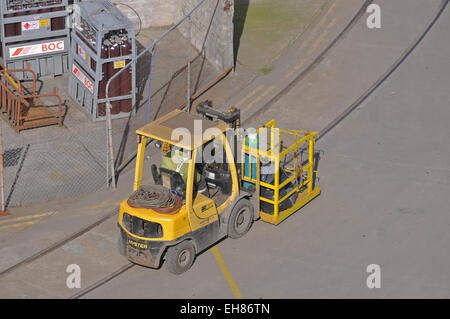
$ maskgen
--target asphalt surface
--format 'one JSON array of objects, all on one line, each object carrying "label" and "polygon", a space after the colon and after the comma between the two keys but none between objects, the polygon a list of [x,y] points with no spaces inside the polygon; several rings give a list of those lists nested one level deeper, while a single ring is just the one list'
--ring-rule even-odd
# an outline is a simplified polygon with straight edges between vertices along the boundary
[{"label": "asphalt surface", "polygon": [[[450,175],[448,163],[450,149],[446,140],[449,134],[448,83],[449,75],[449,13],[448,9],[417,49],[383,85],[351,115],[317,145],[317,149],[322,151],[319,166],[320,183],[323,193],[311,203],[277,227],[258,221],[244,239],[236,240],[228,239],[217,245],[227,266],[244,298],[352,297],[357,298],[384,297],[388,298],[437,297],[450,297],[449,271],[450,259],[446,253],[449,240],[448,229],[450,219],[448,215]],[[336,85],[336,90],[327,90],[320,78],[305,79],[291,90],[291,96],[283,97],[260,116],[268,119],[275,111],[281,124],[292,124],[287,128],[299,128],[301,118],[297,109],[285,107],[295,102],[304,103],[298,96],[304,86],[314,86],[330,104],[336,94],[350,100],[346,93],[360,82],[369,82],[363,74],[369,75],[376,79],[424,29],[441,1],[378,1],[382,8],[386,8],[382,30],[370,30],[371,34],[378,32],[375,43],[367,35],[364,20],[360,21],[340,45],[317,67],[330,67],[331,62],[353,61],[354,68],[332,74],[326,79]],[[189,298],[232,297],[232,290],[222,289],[225,281],[214,264],[213,255],[207,252],[198,257],[192,270],[180,277],[172,277],[163,270],[153,271],[140,267],[132,269],[85,297],[166,298]],[[366,284],[369,264],[378,264],[381,269],[381,289],[369,289]],[[358,69],[366,65],[373,65],[372,72],[357,73]],[[321,104],[311,98],[308,102],[311,108]],[[312,128],[319,129],[322,123],[319,119]]]}]

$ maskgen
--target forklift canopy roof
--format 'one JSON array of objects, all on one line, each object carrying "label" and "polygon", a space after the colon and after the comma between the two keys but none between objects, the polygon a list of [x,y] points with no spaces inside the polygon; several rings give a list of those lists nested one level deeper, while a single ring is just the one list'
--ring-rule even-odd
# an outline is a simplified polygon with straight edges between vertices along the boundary
[{"label": "forklift canopy roof", "polygon": [[[226,131],[228,125],[221,121],[212,121],[204,119],[198,115],[185,112],[177,109],[140,128],[135,132],[138,134],[177,146],[184,149],[192,151]],[[184,131],[190,133],[190,139],[183,136],[184,135],[178,136],[177,132],[173,134],[175,130]]]}]

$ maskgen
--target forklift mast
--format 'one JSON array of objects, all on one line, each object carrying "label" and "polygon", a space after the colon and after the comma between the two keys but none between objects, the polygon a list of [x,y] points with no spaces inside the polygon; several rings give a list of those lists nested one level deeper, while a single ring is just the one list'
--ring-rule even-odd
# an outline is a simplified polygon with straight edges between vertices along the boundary
[{"label": "forklift mast", "polygon": [[[233,136],[234,140],[232,144],[231,142],[232,147],[233,157],[236,164],[237,161],[237,143],[240,139],[240,130],[239,132],[240,124],[240,110],[233,106],[226,112],[217,110],[212,107],[212,102],[209,100],[207,100],[198,104],[196,109],[198,113],[202,115],[205,119],[213,121],[218,119],[226,123],[233,129],[235,134]],[[240,173],[240,167],[238,167],[238,176]]]},{"label": "forklift mast", "polygon": [[198,104],[196,110],[200,114],[205,118],[209,120],[214,120],[218,119],[228,124],[232,129],[238,129],[240,124],[240,110],[232,106],[227,112],[220,111],[212,107],[212,102],[208,100],[205,101]]}]

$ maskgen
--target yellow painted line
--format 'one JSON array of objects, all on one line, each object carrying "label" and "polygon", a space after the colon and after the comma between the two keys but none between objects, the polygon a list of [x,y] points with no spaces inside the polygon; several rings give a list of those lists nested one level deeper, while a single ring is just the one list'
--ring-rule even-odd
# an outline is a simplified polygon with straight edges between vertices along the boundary
[{"label": "yellow painted line", "polygon": [[118,201],[111,202],[108,200],[106,200],[98,204],[94,205],[87,206],[82,209],[91,209],[100,208],[108,206],[115,205],[119,204],[121,201],[122,200]]},{"label": "yellow painted line", "polygon": [[335,9],[339,1],[340,0],[336,0],[330,7],[319,23],[316,26],[313,30],[308,38],[302,43],[301,48],[304,49],[312,40],[316,34],[318,30],[319,29],[324,25],[327,20],[329,16]]},{"label": "yellow painted line", "polygon": [[238,288],[231,274],[226,266],[222,257],[217,248],[215,246],[211,248],[212,253],[213,253],[216,260],[232,291],[234,295],[237,299],[242,299],[243,297]]},{"label": "yellow painted line", "polygon": [[327,28],[316,40],[312,46],[308,51],[308,55],[312,54],[314,51],[320,44],[324,39],[329,32]]},{"label": "yellow painted line", "polygon": [[270,93],[275,87],[276,86],[271,86],[263,92],[263,93],[250,103],[244,108],[241,110],[241,114],[242,114],[249,110],[252,106],[260,101],[261,101],[261,99]]},{"label": "yellow painted line", "polygon": [[308,50],[308,54],[311,54],[320,44],[328,34],[330,29],[334,27],[336,25],[337,19],[338,18],[334,18],[328,25],[327,27],[322,33],[316,40],[313,44],[311,48]]},{"label": "yellow painted line", "polygon": [[296,70],[298,70],[302,68],[306,62],[303,58],[303,60],[293,68]]},{"label": "yellow painted line", "polygon": [[114,201],[106,200],[98,204],[85,206],[77,208],[73,210],[70,210],[71,213],[80,214],[85,214],[88,210],[87,214],[97,214],[103,212],[113,206],[117,206],[123,201],[121,200]]},{"label": "yellow painted line", "polygon": [[60,213],[58,212],[48,212],[39,214],[25,216],[9,219],[2,220],[1,219],[0,224],[3,224],[11,222],[15,222],[24,220],[37,218],[44,217],[50,215],[55,215]]},{"label": "yellow painted line", "polygon": [[82,237],[80,237],[80,240],[84,246],[88,249],[89,252],[93,255],[95,254],[94,251]]},{"label": "yellow painted line", "polygon": [[235,107],[239,107],[241,105],[246,101],[255,95],[258,91],[262,89],[262,86],[259,86],[256,88],[245,97],[236,104]]},{"label": "yellow painted line", "polygon": [[269,94],[275,87],[276,86],[272,86],[270,87],[265,91],[261,94],[261,97],[263,97]]},{"label": "yellow painted line", "polygon": [[21,227],[28,226],[32,225],[40,221],[40,219],[32,221],[31,221],[20,223],[9,225],[1,226],[0,229],[5,229]]},{"label": "yellow painted line", "polygon": [[[327,22],[329,17],[333,12],[336,8],[340,0],[333,1],[333,3],[325,14],[319,22],[314,28],[306,40],[302,43],[301,48],[306,48],[310,42],[314,39],[319,29]],[[318,37],[312,45],[312,46],[307,53],[310,54],[316,49],[329,33],[328,29],[334,27],[338,19],[335,16],[329,23],[326,28]],[[259,96],[247,105],[241,110],[241,114],[242,114],[249,110],[252,106],[261,101],[263,97],[270,93],[276,86],[271,86],[264,92]],[[239,107],[261,90],[263,86],[259,86],[238,102],[235,106]],[[306,62],[303,58],[293,69],[298,70],[302,68]],[[294,70],[293,70],[284,75],[284,78],[288,79],[294,74]]]},{"label": "yellow painted line", "polygon": [[333,28],[336,24],[337,20],[336,16],[329,24],[327,27],[328,28]]}]

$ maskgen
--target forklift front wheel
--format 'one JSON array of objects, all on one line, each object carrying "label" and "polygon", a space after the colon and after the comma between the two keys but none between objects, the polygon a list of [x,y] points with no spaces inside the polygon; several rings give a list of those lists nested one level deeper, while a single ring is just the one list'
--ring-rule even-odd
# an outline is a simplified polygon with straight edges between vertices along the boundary
[{"label": "forklift front wheel", "polygon": [[241,199],[233,208],[228,222],[228,236],[234,239],[240,238],[247,233],[252,225],[253,221],[253,215],[254,209],[249,200],[245,199]]},{"label": "forklift front wheel", "polygon": [[195,257],[195,248],[193,244],[189,241],[184,241],[180,243],[167,249],[166,258],[165,262],[167,270],[170,272],[177,275],[181,274],[187,271],[192,265],[194,261]]}]

